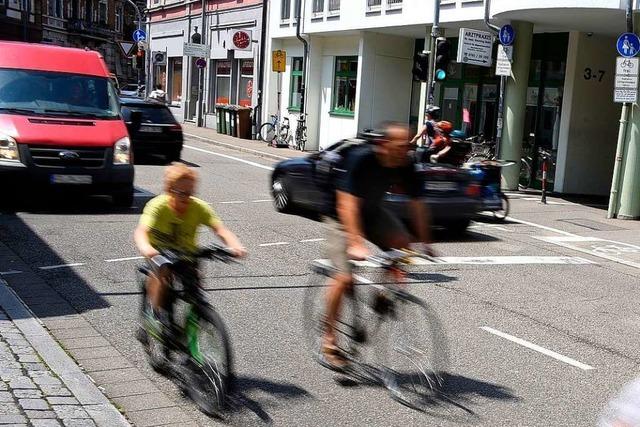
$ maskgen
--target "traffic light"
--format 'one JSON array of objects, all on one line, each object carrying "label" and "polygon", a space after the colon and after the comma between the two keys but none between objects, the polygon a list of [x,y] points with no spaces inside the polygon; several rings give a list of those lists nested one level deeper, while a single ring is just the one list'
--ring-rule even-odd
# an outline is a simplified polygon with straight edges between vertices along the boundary
[{"label": "traffic light", "polygon": [[436,53],[435,68],[434,81],[444,81],[447,77],[447,73],[448,65],[450,61],[450,54],[451,44],[447,39],[443,38],[438,38],[436,42]]},{"label": "traffic light", "polygon": [[145,67],[145,51],[142,49],[138,49],[134,58],[134,68],[140,69],[144,69]]},{"label": "traffic light", "polygon": [[414,55],[414,63],[412,71],[414,79],[420,81],[425,82],[428,80],[429,58],[428,54],[424,52],[419,52]]}]

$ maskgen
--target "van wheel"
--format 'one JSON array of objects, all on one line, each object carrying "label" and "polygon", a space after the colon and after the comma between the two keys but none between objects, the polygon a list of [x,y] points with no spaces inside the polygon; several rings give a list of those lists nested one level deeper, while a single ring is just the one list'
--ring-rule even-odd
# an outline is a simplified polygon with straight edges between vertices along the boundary
[{"label": "van wheel", "polygon": [[122,207],[129,207],[133,205],[134,195],[134,191],[132,186],[128,189],[123,191],[116,192],[112,194],[113,203],[117,206]]}]

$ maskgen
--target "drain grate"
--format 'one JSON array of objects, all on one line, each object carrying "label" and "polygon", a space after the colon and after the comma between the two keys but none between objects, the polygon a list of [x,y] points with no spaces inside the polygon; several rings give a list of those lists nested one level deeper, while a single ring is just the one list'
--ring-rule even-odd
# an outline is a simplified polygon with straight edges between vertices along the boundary
[{"label": "drain grate", "polygon": [[620,227],[609,224],[587,219],[581,218],[577,218],[573,219],[562,219],[557,221],[568,223],[596,231],[616,231],[625,230],[625,228]]}]

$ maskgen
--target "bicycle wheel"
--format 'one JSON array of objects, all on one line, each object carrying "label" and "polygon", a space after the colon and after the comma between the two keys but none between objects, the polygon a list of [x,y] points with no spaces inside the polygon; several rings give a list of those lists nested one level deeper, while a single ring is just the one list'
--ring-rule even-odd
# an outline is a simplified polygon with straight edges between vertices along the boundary
[{"label": "bicycle wheel", "polygon": [[384,345],[386,351],[381,351],[382,358],[381,362],[385,369],[385,384],[394,399],[407,406],[417,409],[421,409],[428,404],[430,400],[444,385],[445,369],[448,364],[448,348],[442,327],[436,315],[425,302],[410,294],[397,290],[391,315],[387,316],[387,341]]},{"label": "bicycle wheel", "polygon": [[265,142],[269,144],[272,142],[276,135],[276,129],[273,123],[265,123],[260,127],[259,134],[261,139]]},{"label": "bicycle wheel", "polygon": [[519,176],[519,189],[522,190],[528,189],[531,185],[532,176],[532,172],[531,165],[525,159],[521,159],[520,171]]},{"label": "bicycle wheel", "polygon": [[307,131],[306,127],[303,127],[301,131],[297,132],[296,133],[296,148],[301,151],[304,151],[306,143],[307,137]]},{"label": "bicycle wheel", "polygon": [[189,394],[198,407],[207,415],[220,416],[224,406],[226,397],[232,389],[233,383],[233,361],[230,342],[226,328],[220,316],[210,307],[206,307],[198,317],[194,309],[189,313],[187,323],[187,345],[193,363],[192,368],[193,376],[189,385]]},{"label": "bicycle wheel", "polygon": [[290,130],[288,126],[282,126],[278,135],[278,139],[277,139],[279,144],[289,144],[289,134]]},{"label": "bicycle wheel", "polygon": [[506,195],[502,193],[500,196],[501,201],[502,205],[502,209],[500,210],[493,211],[493,215],[495,219],[502,221],[503,220],[508,216],[509,212],[509,201]]},{"label": "bicycle wheel", "polygon": [[163,324],[155,315],[150,301],[146,292],[146,280],[147,276],[139,271],[137,273],[139,285],[142,290],[141,303],[139,311],[139,327],[136,333],[137,339],[143,344],[148,361],[153,370],[160,373],[166,373],[170,357],[170,352],[166,340],[166,335]]}]

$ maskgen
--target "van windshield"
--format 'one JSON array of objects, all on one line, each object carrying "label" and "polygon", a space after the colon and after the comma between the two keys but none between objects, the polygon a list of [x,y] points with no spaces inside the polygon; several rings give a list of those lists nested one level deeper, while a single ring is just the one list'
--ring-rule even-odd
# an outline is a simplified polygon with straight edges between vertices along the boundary
[{"label": "van windshield", "polygon": [[31,70],[0,69],[0,114],[14,114],[65,117],[112,119],[119,119],[119,105],[116,93],[113,85],[108,78]]}]

